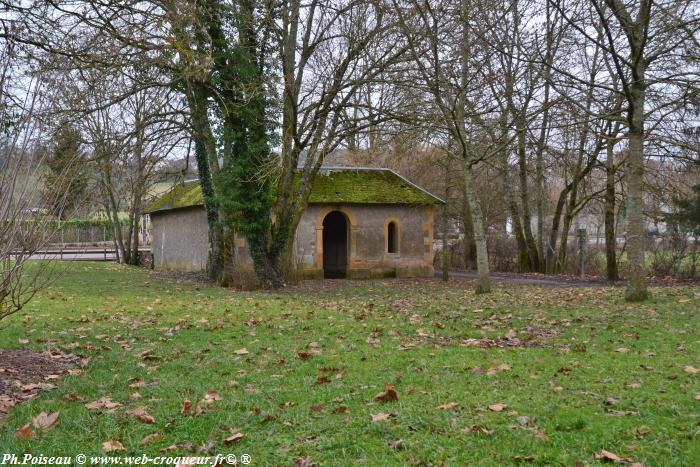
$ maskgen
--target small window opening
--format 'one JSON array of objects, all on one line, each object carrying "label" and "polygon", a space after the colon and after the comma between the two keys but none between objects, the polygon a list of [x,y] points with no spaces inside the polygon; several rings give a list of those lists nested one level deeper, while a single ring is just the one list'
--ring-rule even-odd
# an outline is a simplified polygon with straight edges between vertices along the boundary
[{"label": "small window opening", "polygon": [[396,222],[391,221],[388,225],[387,238],[388,236],[388,253],[398,253],[398,228]]}]

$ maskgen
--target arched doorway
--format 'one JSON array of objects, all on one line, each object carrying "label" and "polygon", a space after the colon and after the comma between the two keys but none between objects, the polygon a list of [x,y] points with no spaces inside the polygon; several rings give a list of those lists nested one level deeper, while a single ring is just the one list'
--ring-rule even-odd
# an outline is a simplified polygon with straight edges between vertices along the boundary
[{"label": "arched doorway", "polygon": [[346,278],[348,250],[348,223],[346,217],[339,211],[332,211],[323,219],[323,266],[325,278]]}]

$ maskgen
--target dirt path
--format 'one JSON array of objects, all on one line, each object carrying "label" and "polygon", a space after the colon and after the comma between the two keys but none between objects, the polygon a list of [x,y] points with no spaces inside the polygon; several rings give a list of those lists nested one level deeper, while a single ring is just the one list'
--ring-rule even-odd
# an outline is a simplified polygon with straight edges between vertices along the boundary
[{"label": "dirt path", "polygon": [[[493,282],[500,283],[506,283],[520,285],[531,285],[557,287],[619,287],[626,286],[627,282],[623,280],[612,282],[600,277],[589,277],[581,278],[576,276],[554,275],[548,275],[536,273],[507,273],[495,272],[490,275]],[[649,278],[650,285],[659,286],[700,285],[700,282],[694,281],[671,279]],[[450,278],[477,279],[476,271],[450,271]],[[435,271],[435,277],[441,277],[442,271]]]}]

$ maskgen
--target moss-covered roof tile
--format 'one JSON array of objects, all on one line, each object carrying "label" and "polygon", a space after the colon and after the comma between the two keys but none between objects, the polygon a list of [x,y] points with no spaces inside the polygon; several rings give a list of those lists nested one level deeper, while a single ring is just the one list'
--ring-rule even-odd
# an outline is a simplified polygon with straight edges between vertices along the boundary
[{"label": "moss-covered roof tile", "polygon": [[[317,174],[309,199],[309,204],[417,204],[430,205],[442,203],[440,199],[426,191],[389,169],[349,168],[324,168]],[[203,201],[200,186],[195,182],[187,182],[176,186],[166,194],[149,205],[145,212],[152,212],[203,205]]]},{"label": "moss-covered roof tile", "polygon": [[197,179],[175,185],[166,193],[148,205],[145,212],[149,213],[157,211],[162,211],[203,205],[203,199],[200,185]]}]

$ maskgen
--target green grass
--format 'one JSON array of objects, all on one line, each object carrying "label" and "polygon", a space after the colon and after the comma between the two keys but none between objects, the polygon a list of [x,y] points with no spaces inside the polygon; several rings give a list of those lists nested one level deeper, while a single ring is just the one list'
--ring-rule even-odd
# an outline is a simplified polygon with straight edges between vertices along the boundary
[{"label": "green grass", "polygon": [[[700,367],[700,296],[696,287],[653,288],[654,300],[638,306],[624,303],[622,289],[598,288],[557,289],[499,285],[492,294],[475,296],[464,282],[442,283],[430,280],[399,280],[352,282],[308,282],[296,289],[280,293],[228,291],[164,279],[141,270],[113,265],[85,263],[71,266],[51,288],[41,293],[24,312],[1,323],[0,347],[20,347],[19,339],[29,339],[28,347],[40,350],[62,348],[92,360],[83,374],[61,378],[57,388],[15,408],[0,427],[0,453],[98,454],[104,441],[119,440],[128,448],[122,455],[159,455],[166,446],[179,445],[174,453],[187,454],[210,442],[212,453],[249,453],[254,465],[289,465],[306,456],[323,465],[403,465],[414,462],[424,465],[500,465],[526,461],[553,465],[597,464],[594,454],[604,449],[648,465],[699,465],[700,457],[700,375],[684,371],[685,365]],[[534,338],[545,347],[481,348],[460,345],[462,339],[503,336],[513,328],[521,339]],[[14,432],[42,411],[61,411],[57,426],[27,442],[16,439]],[[183,399],[194,401],[213,389],[223,398],[199,416],[180,416]],[[110,413],[87,409],[84,404],[107,395],[124,406]],[[152,426],[129,418],[125,411],[143,405],[156,420]],[[397,402],[379,403],[373,397],[391,383],[400,394]],[[240,429],[246,436],[234,445],[223,446],[231,428]],[[148,434],[161,433],[165,439],[142,447],[138,443]],[[372,422],[372,413],[396,414],[390,421]],[[475,424],[494,431],[490,434],[463,431]],[[319,354],[303,360],[296,353],[317,349]],[[487,406],[500,402],[509,407],[493,413]],[[136,378],[149,384],[145,388],[128,387]],[[437,407],[452,401],[460,406],[446,411]],[[156,358],[145,361],[139,354],[149,349]],[[333,413],[339,406],[347,406],[347,413]],[[505,363],[511,370],[492,372]],[[136,390],[143,399],[129,400]],[[315,384],[324,375],[329,384]],[[250,354],[235,354],[244,347]]]}]

